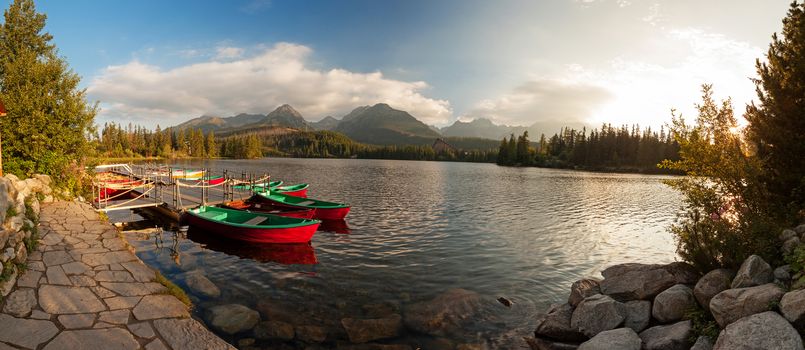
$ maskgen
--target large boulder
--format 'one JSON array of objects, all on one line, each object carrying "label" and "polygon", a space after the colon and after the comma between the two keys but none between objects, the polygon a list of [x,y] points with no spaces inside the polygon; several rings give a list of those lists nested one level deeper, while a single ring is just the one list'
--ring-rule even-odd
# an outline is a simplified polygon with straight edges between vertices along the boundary
[{"label": "large boulder", "polygon": [[743,262],[731,284],[731,288],[742,288],[756,286],[772,282],[773,280],[773,271],[770,265],[757,255],[752,255]]},{"label": "large boulder", "polygon": [[661,323],[669,323],[681,320],[689,309],[696,307],[696,301],[694,297],[693,292],[688,286],[682,284],[678,284],[669,288],[657,295],[654,301],[652,309],[652,316]]},{"label": "large boulder", "polygon": [[778,238],[780,242],[784,242],[799,235],[794,230],[788,229],[784,229],[778,237]]},{"label": "large boulder", "polygon": [[779,281],[780,282],[789,282],[791,279],[791,266],[789,265],[784,265],[774,269],[773,273],[775,281],[775,283]]},{"label": "large boulder", "polygon": [[721,331],[713,349],[718,350],[740,350],[763,349],[788,350],[803,350],[803,344],[802,339],[793,326],[780,315],[772,311],[767,311],[742,318],[729,325]]},{"label": "large boulder", "polygon": [[537,321],[537,325],[535,333],[538,337],[546,337],[566,341],[582,341],[587,339],[588,337],[579,332],[578,329],[571,327],[571,321],[573,313],[573,307],[569,304],[562,304],[560,305],[555,305],[549,309],[548,313],[540,317]]},{"label": "large boulder", "polygon": [[341,322],[348,335],[349,338],[352,343],[364,343],[375,340],[398,337],[402,329],[402,322],[399,314],[391,317],[372,319],[362,319],[344,318]]},{"label": "large boulder", "polygon": [[713,344],[713,340],[708,336],[699,336],[690,350],[712,350]]},{"label": "large boulder", "polygon": [[643,342],[643,349],[648,350],[687,350],[691,347],[690,340],[692,334],[692,324],[690,320],[686,320],[669,325],[665,325],[652,327],[640,333],[639,335]]},{"label": "large boulder", "polygon": [[413,304],[404,309],[404,324],[409,328],[419,332],[436,336],[442,336],[452,333],[460,332],[464,324],[478,318],[481,304],[481,296],[475,292],[464,289],[456,288],[446,291],[432,300]]},{"label": "large boulder", "polygon": [[615,300],[608,296],[598,294],[584,299],[573,312],[571,320],[571,327],[578,330],[590,338],[603,331],[614,329],[623,324],[626,313],[623,304]]},{"label": "large boulder", "polygon": [[583,299],[596,294],[600,294],[600,280],[592,278],[586,278],[577,281],[573,283],[571,287],[571,291],[570,295],[567,302],[575,308]]},{"label": "large boulder", "polygon": [[651,320],[652,306],[652,302],[645,300],[635,300],[624,303],[624,307],[626,314],[624,322],[624,327],[632,328],[635,332],[639,332],[645,329],[649,324]]},{"label": "large boulder", "polygon": [[630,328],[621,328],[602,332],[582,344],[578,348],[578,350],[641,350],[642,341],[636,332]]},{"label": "large boulder", "polygon": [[723,291],[712,298],[710,304],[710,309],[712,314],[716,321],[722,328],[741,318],[770,310],[773,304],[779,302],[785,293],[778,285],[771,283],[759,286],[744,288],[730,289]]},{"label": "large boulder", "polygon": [[251,329],[257,324],[260,319],[259,313],[245,306],[238,304],[226,304],[212,307],[207,312],[207,318],[211,327],[221,332],[228,334],[236,334]]},{"label": "large boulder", "polygon": [[805,290],[796,290],[784,294],[780,302],[780,311],[786,319],[800,329],[805,329]]},{"label": "large boulder", "polygon": [[649,300],[664,290],[676,284],[694,284],[698,279],[699,275],[692,266],[679,262],[666,265],[642,264],[631,263],[612,266],[601,272],[605,279],[600,283],[601,292],[619,301],[638,300]]},{"label": "large boulder", "polygon": [[731,282],[735,275],[734,271],[727,269],[717,269],[709,272],[702,277],[696,284],[693,290],[694,295],[699,304],[704,308],[708,310],[710,301],[715,295],[725,290],[730,288]]}]

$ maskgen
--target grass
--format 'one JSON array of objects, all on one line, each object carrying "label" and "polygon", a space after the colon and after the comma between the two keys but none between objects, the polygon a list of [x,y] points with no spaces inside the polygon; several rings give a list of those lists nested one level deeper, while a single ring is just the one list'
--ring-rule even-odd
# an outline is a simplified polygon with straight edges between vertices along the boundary
[{"label": "grass", "polygon": [[153,282],[159,283],[166,287],[166,291],[162,293],[165,294],[172,295],[175,297],[187,306],[192,308],[192,303],[188,296],[184,291],[184,290],[169,280],[165,277],[157,270]]},{"label": "grass", "polygon": [[717,339],[720,329],[718,325],[710,313],[697,305],[695,308],[691,308],[685,313],[684,318],[692,321],[692,328],[691,342],[695,342],[699,336],[707,336],[714,340]]},{"label": "grass", "polygon": [[[7,219],[15,216],[18,214],[15,207],[12,205],[10,205],[7,210],[6,213],[6,217]],[[13,203],[8,203],[11,204]]]}]

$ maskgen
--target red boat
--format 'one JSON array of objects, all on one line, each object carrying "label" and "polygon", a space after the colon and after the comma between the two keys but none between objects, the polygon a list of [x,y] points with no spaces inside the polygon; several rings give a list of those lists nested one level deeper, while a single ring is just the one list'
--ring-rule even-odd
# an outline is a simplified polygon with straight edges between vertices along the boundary
[{"label": "red boat", "polygon": [[270,190],[272,191],[292,196],[307,198],[307,191],[310,184],[304,183],[300,183],[302,184],[288,185],[278,186]]},{"label": "red boat", "polygon": [[98,173],[95,175],[96,179],[97,193],[97,197],[94,201],[113,199],[123,196],[127,192],[129,192],[135,188],[140,187],[144,185],[144,181],[135,179],[115,173],[107,172],[102,173]]},{"label": "red boat", "polygon": [[252,197],[254,200],[258,200],[262,202],[268,202],[275,206],[299,209],[315,209],[315,218],[325,220],[343,220],[350,211],[350,206],[346,204],[330,202],[314,199],[291,196],[282,193],[268,192],[261,192]]},{"label": "red boat", "polygon": [[220,206],[231,209],[242,210],[264,213],[283,216],[306,219],[313,219],[315,214],[315,209],[292,208],[275,206],[270,203],[266,203],[237,200],[238,201],[225,202]]},{"label": "red boat", "polygon": [[187,211],[183,214],[182,221],[190,225],[222,237],[249,242],[268,243],[304,243],[309,242],[322,221],[280,216],[262,213],[252,212],[209,206],[201,206]]}]

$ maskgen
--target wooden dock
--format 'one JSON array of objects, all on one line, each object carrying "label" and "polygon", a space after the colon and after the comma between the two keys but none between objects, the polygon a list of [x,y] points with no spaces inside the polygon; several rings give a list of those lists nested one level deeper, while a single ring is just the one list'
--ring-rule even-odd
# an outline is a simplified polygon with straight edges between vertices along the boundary
[{"label": "wooden dock", "polygon": [[[93,183],[93,206],[100,212],[105,212],[143,208],[152,208],[161,214],[177,219],[182,211],[202,205],[214,205],[238,199],[248,199],[252,194],[251,185],[271,181],[268,174],[251,174],[243,172],[232,172],[225,170],[218,174],[212,174],[206,169],[201,169],[203,175],[196,177],[186,176],[199,171],[179,168],[136,166],[125,164],[115,164],[97,167],[96,171],[101,170],[117,177],[116,181],[97,181]],[[246,185],[245,188],[236,188],[236,185]]]}]

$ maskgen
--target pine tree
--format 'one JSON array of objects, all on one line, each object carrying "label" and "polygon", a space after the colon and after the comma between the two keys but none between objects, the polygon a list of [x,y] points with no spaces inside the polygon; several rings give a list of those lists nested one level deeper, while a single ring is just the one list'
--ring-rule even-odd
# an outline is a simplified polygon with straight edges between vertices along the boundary
[{"label": "pine tree", "polygon": [[790,213],[805,208],[805,163],[802,159],[805,153],[805,77],[805,5],[794,2],[790,7],[787,17],[783,19],[782,39],[775,33],[766,56],[768,62],[755,61],[759,78],[754,80],[760,105],[750,104],[747,108],[746,118],[749,122],[747,136],[753,143],[765,169],[767,189],[773,197],[772,201],[789,206]]},{"label": "pine tree", "polygon": [[508,153],[508,142],[506,137],[504,137],[499,147],[497,160],[497,164],[500,165],[507,165],[509,164]]},{"label": "pine tree", "polygon": [[44,31],[46,15],[37,13],[32,0],[15,0],[4,13],[4,21],[0,27],[0,96],[7,108],[8,115],[1,120],[4,166],[6,171],[22,176],[28,176],[34,173],[43,173],[55,176],[64,186],[78,185],[70,179],[77,179],[81,171],[83,159],[90,149],[87,137],[93,133],[93,121],[98,107],[87,103],[85,90],[79,89],[80,77],[72,71],[51,42],[53,37]]},{"label": "pine tree", "polygon": [[207,156],[211,158],[218,157],[218,151],[213,131],[211,131],[206,135],[205,142],[205,146],[207,154]]}]

